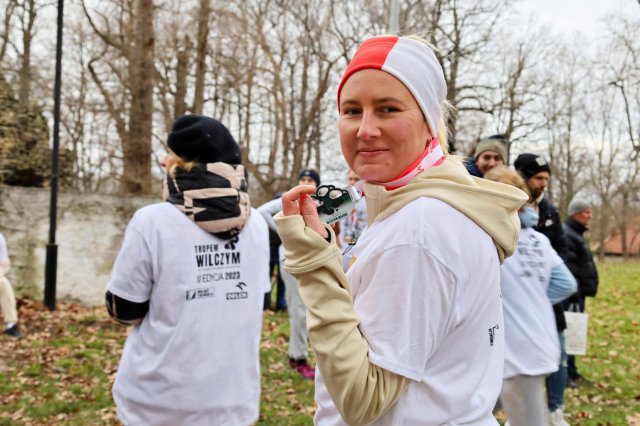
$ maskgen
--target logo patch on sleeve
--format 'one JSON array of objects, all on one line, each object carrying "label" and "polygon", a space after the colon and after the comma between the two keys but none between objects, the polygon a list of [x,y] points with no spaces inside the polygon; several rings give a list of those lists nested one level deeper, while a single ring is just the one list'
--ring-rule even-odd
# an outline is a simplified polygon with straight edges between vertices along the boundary
[{"label": "logo patch on sleeve", "polygon": [[496,335],[496,330],[500,329],[499,325],[497,323],[496,325],[488,329],[489,334],[489,338],[490,346],[493,346],[494,344],[495,339]]}]

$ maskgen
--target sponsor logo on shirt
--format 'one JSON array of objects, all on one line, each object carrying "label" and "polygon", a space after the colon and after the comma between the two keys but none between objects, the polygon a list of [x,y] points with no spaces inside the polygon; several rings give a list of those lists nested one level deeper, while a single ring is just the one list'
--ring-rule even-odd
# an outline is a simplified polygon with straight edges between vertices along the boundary
[{"label": "sponsor logo on shirt", "polygon": [[198,299],[209,298],[214,297],[215,291],[215,287],[208,287],[204,288],[192,289],[186,291],[186,300],[189,301]]},{"label": "sponsor logo on shirt", "polygon": [[230,292],[226,293],[226,300],[234,300],[247,299],[248,297],[248,292],[244,291],[240,291],[242,292]]},{"label": "sponsor logo on shirt", "polygon": [[489,334],[489,338],[490,346],[493,346],[495,338],[496,330],[500,329],[499,328],[499,326],[497,323],[496,325],[488,329]]}]

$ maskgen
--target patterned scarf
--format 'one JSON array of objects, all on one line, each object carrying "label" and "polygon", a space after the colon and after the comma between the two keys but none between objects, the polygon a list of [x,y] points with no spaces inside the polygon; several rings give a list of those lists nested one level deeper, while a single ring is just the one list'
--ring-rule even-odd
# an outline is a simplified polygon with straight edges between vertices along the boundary
[{"label": "patterned scarf", "polygon": [[163,199],[173,204],[202,229],[220,238],[237,242],[237,235],[245,225],[250,213],[250,201],[247,192],[248,184],[244,166],[217,162],[204,165],[198,165],[188,172],[181,169],[177,169],[174,177],[167,174],[165,178],[163,192]]}]

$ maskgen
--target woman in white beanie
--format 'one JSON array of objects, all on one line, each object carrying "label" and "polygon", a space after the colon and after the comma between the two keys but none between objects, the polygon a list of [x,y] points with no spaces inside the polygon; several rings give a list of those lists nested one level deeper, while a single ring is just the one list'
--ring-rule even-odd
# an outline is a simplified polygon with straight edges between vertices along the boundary
[{"label": "woman in white beanie", "polygon": [[307,324],[318,367],[316,378],[316,424],[434,425],[451,424],[497,425],[491,413],[499,393],[502,379],[504,341],[499,279],[499,263],[514,250],[519,230],[517,211],[527,198],[523,192],[503,184],[472,179],[459,159],[448,156],[445,111],[446,85],[441,67],[432,49],[419,37],[382,36],[368,39],[358,49],[343,76],[338,90],[339,132],[342,151],[349,166],[361,177],[367,206],[368,226],[352,249],[355,260],[345,276],[334,232],[320,221],[314,201],[310,197],[316,187],[299,185],[283,195],[283,213],[275,217],[285,250],[285,269],[298,278],[301,297],[307,307]]}]

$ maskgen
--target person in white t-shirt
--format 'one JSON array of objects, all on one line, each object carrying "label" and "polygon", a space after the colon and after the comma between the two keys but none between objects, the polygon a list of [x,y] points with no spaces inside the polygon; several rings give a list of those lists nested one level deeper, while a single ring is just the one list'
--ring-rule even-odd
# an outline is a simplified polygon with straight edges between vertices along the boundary
[{"label": "person in white t-shirt", "polygon": [[118,418],[125,425],[250,425],[258,420],[260,392],[259,348],[262,323],[263,294],[270,289],[268,268],[269,260],[268,228],[262,216],[249,206],[246,171],[241,164],[240,148],[224,125],[211,118],[198,115],[186,115],[177,119],[168,138],[169,153],[162,163],[167,170],[163,203],[150,205],[137,211],[128,225],[123,243],[114,265],[106,296],[108,311],[116,320],[133,325],[124,347],[113,389]]},{"label": "person in white t-shirt", "polygon": [[[306,309],[298,290],[298,284],[295,278],[282,268],[284,260],[284,250],[280,245],[279,256],[279,266],[281,275],[285,285],[285,292],[288,310],[290,330],[289,338],[288,359],[288,366],[295,370],[304,378],[311,379],[315,378],[315,369],[308,364],[308,338],[306,322]],[[280,196],[263,204],[256,209],[262,214],[269,228],[276,232],[276,225],[273,216],[282,210],[282,201]],[[317,170],[310,168],[304,168],[299,172],[298,184],[320,185],[320,175]]]},{"label": "person in white t-shirt", "polygon": [[[511,426],[535,426],[547,424],[547,407],[544,399],[545,377],[558,370],[560,358],[560,347],[552,305],[560,302],[575,293],[577,286],[574,278],[562,260],[552,247],[548,238],[532,228],[538,223],[538,216],[531,207],[523,207],[520,211],[521,230],[517,248],[513,256],[506,260],[501,268],[501,285],[504,311],[505,357],[504,381],[500,399]],[[503,166],[498,166],[487,172],[484,177],[489,180],[510,184],[522,190],[528,191],[525,183],[518,173]]]},{"label": "person in white t-shirt", "polygon": [[282,195],[283,212],[275,218],[285,250],[285,269],[298,279],[301,296],[307,308],[307,325],[317,364],[315,398],[318,407],[314,421],[317,425],[371,424],[376,425],[498,425],[492,413],[502,385],[504,337],[500,285],[500,262],[514,251],[519,229],[517,211],[528,197],[514,187],[471,177],[458,157],[448,156],[445,107],[446,87],[443,71],[431,47],[419,37],[380,36],[369,39],[359,47],[344,74],[338,90],[339,134],[344,159],[363,181],[368,223],[353,249],[355,259],[346,275],[333,230],[321,222],[311,196],[317,188],[301,184]]},{"label": "person in white t-shirt", "polygon": [[18,318],[17,308],[15,296],[11,283],[7,277],[8,272],[10,271],[11,265],[6,242],[4,236],[0,233],[0,310],[6,325],[4,333],[15,338],[21,338],[22,336],[17,326]]}]

